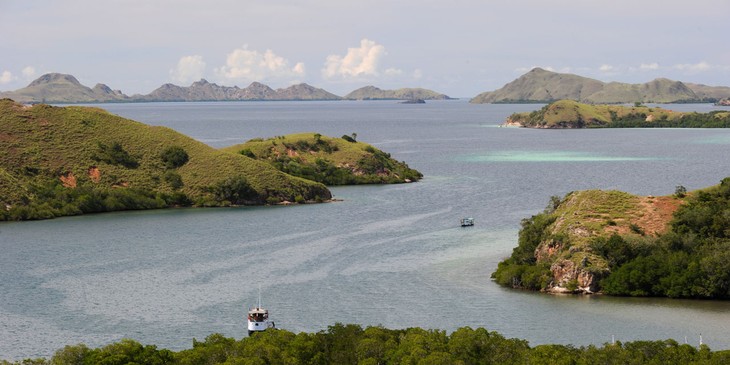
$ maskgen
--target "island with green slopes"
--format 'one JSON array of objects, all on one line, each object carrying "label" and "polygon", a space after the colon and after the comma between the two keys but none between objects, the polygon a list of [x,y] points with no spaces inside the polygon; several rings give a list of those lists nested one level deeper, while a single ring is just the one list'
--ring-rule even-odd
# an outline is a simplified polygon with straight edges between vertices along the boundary
[{"label": "island with green slopes", "polygon": [[400,183],[414,182],[420,180],[423,175],[416,170],[410,168],[406,163],[395,160],[390,155],[368,144],[356,141],[357,134],[344,135],[340,138],[327,137],[317,133],[301,133],[264,139],[260,138],[253,139],[245,143],[225,148],[224,151],[240,154],[269,164],[281,171],[289,174],[329,185]]},{"label": "island with green slopes", "polygon": [[406,364],[465,364],[507,365],[530,364],[540,365],[565,364],[639,364],[700,365],[727,364],[730,360],[730,351],[712,351],[705,343],[696,347],[687,343],[681,344],[674,340],[639,341],[606,343],[601,346],[592,345],[577,347],[570,345],[545,344],[532,346],[525,340],[506,337],[497,332],[479,328],[462,327],[448,334],[444,330],[424,329],[420,328],[394,329],[372,326],[363,328],[359,325],[338,323],[316,333],[294,333],[287,330],[270,330],[239,339],[226,337],[221,334],[211,334],[203,340],[192,339],[192,348],[174,351],[151,345],[144,345],[132,339],[126,339],[97,348],[90,348],[83,344],[69,345],[57,350],[51,358],[26,359],[10,362],[0,359],[0,365],[64,365],[87,364],[168,364],[172,365],[213,364],[327,364],[347,365]]},{"label": "island with green slopes", "polygon": [[556,293],[598,293],[623,296],[654,296],[678,298],[730,299],[730,196],[730,177],[722,180],[719,185],[688,193],[684,187],[678,185],[673,196],[638,196],[618,191],[589,190],[570,193],[563,198],[553,197],[545,211],[522,221],[518,243],[510,257],[501,262],[491,278],[503,286]]},{"label": "island with green slopes", "polygon": [[286,201],[310,202],[331,200],[331,193],[323,184],[285,174],[270,165],[245,156],[220,151],[168,128],[147,125],[120,117],[97,108],[71,106],[58,107],[42,104],[31,106],[19,104],[9,99],[1,99],[0,105],[0,170],[0,220],[42,219],[85,213],[178,206],[206,206],[274,204]]},{"label": "island with green slopes", "polygon": [[646,106],[638,103],[633,106],[615,105],[596,105],[580,103],[572,100],[561,100],[549,104],[536,111],[511,114],[502,125],[532,128],[553,129],[595,128],[730,128],[730,112],[721,110],[707,113],[687,112],[678,112],[661,108]]},{"label": "island with green slopes", "polygon": [[554,72],[540,68],[535,68],[497,90],[482,93],[471,99],[470,103],[547,103],[564,99],[576,100],[582,102],[599,104],[614,104],[639,102],[644,103],[670,103],[715,102],[720,99],[730,97],[730,87],[720,86],[710,86],[683,82],[660,78],[642,84],[633,84],[618,82],[605,82],[573,74]]}]

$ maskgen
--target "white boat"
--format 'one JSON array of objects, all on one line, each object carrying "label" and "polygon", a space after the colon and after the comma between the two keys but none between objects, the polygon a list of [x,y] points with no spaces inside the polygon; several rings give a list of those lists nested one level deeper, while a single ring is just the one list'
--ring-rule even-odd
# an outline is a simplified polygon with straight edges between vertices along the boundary
[{"label": "white boat", "polygon": [[254,333],[264,331],[268,329],[275,329],[275,323],[269,320],[269,311],[261,306],[260,294],[257,307],[249,308],[247,317],[248,327],[248,335],[250,336]]},{"label": "white boat", "polygon": [[465,217],[467,218],[462,218],[460,222],[461,223],[461,227],[473,226],[474,224],[474,219],[470,217]]}]

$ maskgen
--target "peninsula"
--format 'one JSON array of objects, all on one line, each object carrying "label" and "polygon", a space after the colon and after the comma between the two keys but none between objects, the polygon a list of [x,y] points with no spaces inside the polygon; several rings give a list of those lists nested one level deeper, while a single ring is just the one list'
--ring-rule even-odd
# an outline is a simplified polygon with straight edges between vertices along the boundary
[{"label": "peninsula", "polygon": [[224,148],[224,151],[240,154],[270,164],[282,172],[329,185],[374,184],[416,182],[424,176],[416,170],[409,168],[407,164],[393,159],[390,155],[368,144],[356,141],[356,134],[344,135],[340,138],[327,137],[317,133],[303,133],[276,137],[265,139],[257,138],[242,144]]},{"label": "peninsula", "polygon": [[638,196],[618,191],[589,190],[570,193],[563,198],[553,196],[543,212],[522,221],[518,245],[509,257],[500,263],[491,278],[503,286],[556,293],[598,293],[627,296],[662,296],[676,298],[701,298],[730,299],[730,233],[730,177],[722,180],[719,185],[688,193],[684,187],[678,185],[673,196]]},{"label": "peninsula", "polygon": [[597,105],[585,104],[570,100],[561,100],[549,104],[536,111],[511,114],[502,125],[519,127],[551,129],[588,128],[628,128],[632,127],[647,128],[730,128],[730,111],[715,111],[708,113],[684,112],[677,112],[661,108],[644,106],[637,104],[631,107],[619,105]]}]

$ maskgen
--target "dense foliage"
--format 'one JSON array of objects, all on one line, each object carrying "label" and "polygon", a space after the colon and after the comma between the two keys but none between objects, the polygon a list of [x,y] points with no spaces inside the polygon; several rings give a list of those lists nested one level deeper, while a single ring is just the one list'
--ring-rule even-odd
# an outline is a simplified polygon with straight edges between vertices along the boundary
[{"label": "dense foliage", "polygon": [[730,128],[730,113],[719,111],[714,111],[707,113],[697,113],[695,112],[683,114],[680,118],[671,119],[664,115],[659,118],[651,121],[647,121],[647,112],[636,112],[620,117],[616,116],[611,122],[601,126],[609,128]]},{"label": "dense foliage", "polygon": [[[630,296],[658,296],[683,298],[730,299],[730,178],[725,178],[720,185],[693,193],[686,198],[686,202],[674,213],[670,231],[657,237],[646,235],[638,226],[630,225],[634,235],[622,236],[617,234],[607,237],[597,236],[590,239],[587,251],[598,256],[608,264],[608,273],[600,282],[600,289],[604,294]],[[523,221],[518,244],[510,257],[500,263],[492,276],[499,285],[536,290],[546,289],[553,279],[550,270],[550,263],[536,261],[536,249],[541,242],[564,240],[551,233],[550,228],[557,216],[548,210]]]},{"label": "dense foliage", "polygon": [[730,178],[725,178],[719,186],[698,192],[683,206],[675,213],[671,232],[661,237],[649,251],[627,256],[626,264],[617,266],[610,276],[603,280],[604,293],[618,295],[684,297],[699,298],[730,298]]},{"label": "dense foliage", "polygon": [[[481,328],[462,327],[448,336],[444,331],[415,328],[392,330],[379,327],[363,328],[357,325],[337,324],[317,333],[293,333],[283,330],[271,330],[238,340],[214,333],[202,341],[193,340],[193,348],[175,352],[127,339],[96,349],[91,349],[84,345],[67,346],[57,351],[51,359],[29,359],[15,364],[61,365],[102,364],[174,364],[187,365],[240,364],[335,364],[339,365],[416,364],[422,365],[437,364],[536,364],[726,364],[730,359],[730,351],[713,352],[704,344],[698,349],[687,344],[681,345],[672,340],[628,342],[576,348],[568,345],[542,345],[531,347],[523,340],[506,338],[498,333]],[[9,365],[14,363],[0,361],[0,365]]]}]

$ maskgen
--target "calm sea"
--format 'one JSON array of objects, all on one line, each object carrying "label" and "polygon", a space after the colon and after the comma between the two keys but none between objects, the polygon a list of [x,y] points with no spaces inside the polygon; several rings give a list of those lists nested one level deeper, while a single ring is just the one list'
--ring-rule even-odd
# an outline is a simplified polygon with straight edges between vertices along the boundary
[{"label": "calm sea", "polygon": [[[551,196],[588,188],[617,189],[643,195],[667,195],[679,184],[690,190],[713,185],[730,174],[730,130],[666,129],[536,130],[497,127],[511,112],[535,110],[540,105],[471,105],[462,100],[409,105],[392,102],[253,102],[116,104],[96,105],[122,116],[155,125],[167,126],[218,148],[256,138],[310,131],[332,136],[356,133],[358,139],[372,144],[424,173],[426,179],[414,184],[331,188],[339,202],[305,206],[167,210],[102,214],[42,221],[0,224],[0,359],[47,356],[67,344],[85,343],[94,347],[127,338],[176,350],[191,347],[193,338],[201,340],[213,332],[239,338],[245,336],[247,307],[256,304],[259,292],[277,326],[294,332],[322,330],[337,322],[398,328],[419,327],[451,331],[462,326],[483,327],[536,344],[553,343],[583,345],[632,340],[672,339],[697,345],[700,337],[715,350],[730,348],[730,302],[616,298],[597,296],[554,296],[501,288],[488,279],[500,259],[509,255],[516,242],[520,220],[543,210]],[[672,105],[676,109],[710,111],[712,105]],[[460,217],[473,216],[477,224],[470,228],[458,227]]]}]

